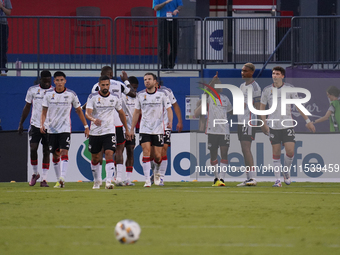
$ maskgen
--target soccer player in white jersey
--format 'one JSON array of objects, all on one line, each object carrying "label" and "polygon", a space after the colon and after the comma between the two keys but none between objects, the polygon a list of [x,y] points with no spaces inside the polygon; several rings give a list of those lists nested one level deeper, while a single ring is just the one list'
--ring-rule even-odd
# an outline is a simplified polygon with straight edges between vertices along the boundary
[{"label": "soccer player in white jersey", "polygon": [[[210,151],[210,161],[215,176],[213,186],[225,186],[225,183],[224,183],[228,165],[228,151],[230,143],[230,134],[229,123],[223,124],[214,124],[214,119],[220,119],[227,120],[227,113],[232,114],[232,106],[227,96],[221,94],[223,89],[214,89],[214,84],[221,83],[218,77],[217,71],[213,79],[210,83],[208,88],[211,92],[214,98],[208,97],[207,104],[208,102],[208,114],[206,128],[205,132],[208,136],[208,148]],[[221,172],[217,172],[218,158],[218,148],[220,148],[221,158],[220,166]],[[201,106],[194,111],[198,116],[201,111]]]},{"label": "soccer player in white jersey", "polygon": [[249,110],[248,103],[248,88],[251,87],[252,89],[253,106],[259,111],[260,107],[261,89],[257,82],[253,79],[253,75],[255,70],[255,66],[251,63],[246,63],[242,68],[241,75],[245,82],[240,85],[240,89],[241,89],[244,95],[244,115],[238,115],[238,138],[240,142],[245,164],[246,170],[246,180],[236,186],[256,186],[257,183],[255,178],[256,174],[254,166],[254,162],[251,150],[251,142],[255,139],[255,135],[256,131],[253,125],[257,126],[256,121],[255,123],[249,122],[249,120],[258,118]]},{"label": "soccer player in white jersey", "polygon": [[129,140],[129,131],[127,126],[125,113],[122,109],[121,99],[116,95],[110,93],[110,78],[107,76],[101,76],[99,79],[99,83],[100,91],[92,94],[88,98],[86,108],[86,118],[90,120],[91,124],[89,140],[89,150],[92,156],[91,163],[91,167],[94,178],[94,184],[93,189],[99,189],[102,181],[101,174],[101,165],[99,165],[102,148],[104,151],[106,162],[106,189],[112,189],[114,185],[111,182],[115,167],[114,165],[113,156],[115,149],[116,143],[114,120],[114,113],[117,109],[120,118],[126,130],[126,136]]},{"label": "soccer player in white jersey", "polygon": [[[135,110],[133,116],[130,135],[134,136],[134,129],[138,121],[140,114],[142,114],[140,125],[139,136],[140,144],[143,150],[143,170],[146,180],[144,187],[151,187],[150,173],[151,167],[150,161],[151,151],[151,146],[154,146],[154,159],[156,163],[156,170],[159,170],[162,159],[163,137],[165,125],[171,129],[172,125],[173,115],[170,102],[165,93],[157,89],[157,83],[156,76],[152,73],[146,73],[144,76],[144,82],[146,90],[141,91],[137,94],[137,98]],[[164,123],[164,119],[163,114],[164,108],[167,109],[168,117],[168,123]]]},{"label": "soccer player in white jersey", "polygon": [[[288,186],[291,182],[290,175],[290,169],[294,156],[295,139],[294,122],[291,113],[291,105],[286,105],[286,115],[281,115],[281,89],[284,87],[293,87],[293,85],[283,82],[285,75],[285,69],[279,66],[272,68],[272,74],[273,84],[270,85],[264,88],[261,97],[261,101],[260,110],[265,110],[267,103],[271,109],[273,102],[273,96],[272,92],[274,88],[277,88],[277,96],[278,98],[276,111],[269,115],[268,119],[275,119],[275,121],[266,121],[266,116],[262,115],[261,118],[264,124],[260,127],[265,135],[269,135],[273,153],[273,167],[276,180],[273,187],[282,187],[280,178],[281,172],[281,163],[280,159],[281,151],[281,142],[285,149],[284,162],[285,166],[285,170],[289,169],[289,171],[282,171],[285,182]],[[305,114],[297,107],[296,108],[306,122],[306,126],[310,131],[315,132],[315,128],[313,124]],[[296,92],[286,93],[286,97],[290,99],[299,98]],[[283,120],[285,126],[281,125]]]},{"label": "soccer player in white jersey", "polygon": [[[127,186],[132,186],[136,185],[131,181],[131,175],[133,170],[134,158],[135,139],[135,135],[130,139],[132,140],[127,140],[125,143],[127,158],[125,162],[126,170],[126,177],[123,183]],[[132,119],[135,108],[136,101],[136,97],[131,97],[127,95],[126,96],[122,96],[122,103],[123,111],[124,111],[126,115],[127,123],[129,130],[131,129]],[[129,82],[135,92],[137,91],[139,83],[137,78],[131,75],[128,79]]]},{"label": "soccer player in white jersey", "polygon": [[49,149],[53,156],[54,167],[58,181],[54,187],[57,188],[64,188],[65,180],[68,168],[68,151],[70,146],[71,132],[71,124],[70,117],[72,106],[76,109],[75,110],[84,126],[85,130],[85,136],[88,137],[89,133],[89,128],[83,113],[81,107],[78,97],[75,92],[65,87],[66,81],[66,75],[60,71],[54,72],[54,79],[55,89],[47,91],[43,99],[42,106],[42,111],[40,125],[40,132],[44,134],[47,133],[49,142]]},{"label": "soccer player in white jersey", "polygon": [[46,181],[50,163],[50,157],[47,138],[47,135],[40,132],[40,120],[42,109],[42,104],[43,98],[46,92],[47,91],[54,88],[51,84],[51,73],[47,70],[43,70],[40,75],[40,84],[30,87],[27,92],[25,99],[26,103],[23,109],[21,117],[19,123],[18,131],[20,135],[23,133],[23,124],[27,117],[32,106],[32,112],[30,122],[29,132],[30,150],[30,156],[33,173],[31,180],[29,183],[30,186],[35,186],[36,182],[40,177],[40,173],[38,171],[38,156],[37,152],[40,140],[43,148],[42,170],[41,175],[42,179],[40,183],[40,187],[49,187]]},{"label": "soccer player in white jersey", "polygon": [[[162,151],[162,161],[160,166],[159,171],[155,170],[155,162],[151,162],[151,167],[154,172],[153,177],[152,175],[151,180],[152,182],[152,176],[153,178],[154,176],[154,181],[155,185],[164,186],[164,181],[165,175],[167,168],[168,163],[167,152],[168,147],[171,146],[171,129],[165,127],[165,130],[163,138],[164,138],[164,143]],[[174,111],[177,117],[178,121],[176,128],[179,132],[181,132],[183,128],[183,124],[182,119],[181,110],[174,95],[172,90],[171,89],[164,86],[161,86],[158,82],[158,89],[166,94],[169,99],[170,102],[174,109]],[[164,109],[164,122],[167,123],[168,121],[167,111],[168,110]],[[152,157],[153,155],[154,154],[152,150]]]},{"label": "soccer player in white jersey", "polygon": [[[116,184],[119,186],[123,186],[124,184],[122,180],[122,175],[124,171],[123,160],[123,153],[125,145],[126,139],[124,138],[123,125],[121,121],[117,112],[114,112],[115,117],[116,137],[116,151],[114,157],[116,166],[117,166],[116,170],[117,174],[116,179]],[[101,71],[101,76],[105,75],[110,78],[110,93],[115,94],[120,98],[122,97],[122,93],[131,97],[136,97],[136,92],[132,88],[128,80],[127,72],[123,71],[120,76],[123,82],[117,81],[112,79],[113,77],[113,69],[109,66],[104,66]],[[99,85],[97,82],[92,89],[92,93],[99,91]]]}]

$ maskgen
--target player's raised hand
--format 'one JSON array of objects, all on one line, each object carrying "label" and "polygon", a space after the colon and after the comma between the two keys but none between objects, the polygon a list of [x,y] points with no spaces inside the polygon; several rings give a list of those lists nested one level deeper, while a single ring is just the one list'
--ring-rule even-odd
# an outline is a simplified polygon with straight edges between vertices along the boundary
[{"label": "player's raised hand", "polygon": [[126,72],[124,71],[122,71],[122,75],[121,73],[120,77],[123,82],[127,80],[128,80],[128,76]]}]

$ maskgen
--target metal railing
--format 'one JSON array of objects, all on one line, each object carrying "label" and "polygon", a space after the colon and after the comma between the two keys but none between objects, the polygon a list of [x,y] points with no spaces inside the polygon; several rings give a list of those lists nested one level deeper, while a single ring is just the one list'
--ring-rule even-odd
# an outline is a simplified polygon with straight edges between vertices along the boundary
[{"label": "metal railing", "polygon": [[340,69],[339,65],[340,57],[340,16],[321,16],[317,17],[292,17],[292,35],[291,40],[292,44],[291,57],[291,66],[302,66],[314,69]]},{"label": "metal railing", "polygon": [[[176,38],[171,43],[178,45],[174,71],[201,71],[209,65],[234,66],[247,62],[260,63],[265,66],[269,63],[285,63],[294,66],[305,66],[317,69],[340,69],[340,47],[339,16],[328,16],[326,17],[222,17],[202,19],[198,17],[187,17],[173,18],[177,27],[172,27],[176,32]],[[30,70],[38,72],[43,69],[56,70],[99,70],[105,65],[113,66],[115,71],[124,70],[134,70],[155,71],[159,74],[162,69],[162,64],[160,59],[159,26],[167,18],[145,17],[117,17],[114,21],[108,17],[84,17],[74,16],[70,17],[48,16],[7,16],[9,27],[9,44],[7,69],[16,70],[18,61],[22,61],[21,70]],[[165,67],[163,71],[172,71],[170,67]]]},{"label": "metal railing", "polygon": [[[115,72],[122,70],[143,70],[158,71],[158,75],[161,70],[165,72],[182,71],[202,71],[203,67],[202,54],[203,50],[202,45],[202,19],[198,17],[188,17],[172,18],[170,22],[165,18],[147,17],[143,16],[139,17],[117,17],[114,21],[114,39],[116,37],[114,51],[114,68]],[[165,25],[169,31],[173,31],[171,36],[171,32],[167,33],[161,28]],[[171,54],[176,51],[175,56]],[[165,60],[166,56],[167,54],[169,58]],[[163,57],[160,57],[162,51]],[[164,57],[163,61],[160,60]]]},{"label": "metal railing", "polygon": [[[290,63],[290,40],[286,39],[290,26],[291,17],[229,17],[221,17],[219,18],[208,18],[204,19],[204,32],[205,36],[204,45],[205,53],[204,51],[205,67],[209,64],[231,64],[235,66],[246,62],[261,63],[265,63],[270,56],[270,62],[281,63]],[[278,44],[281,47],[277,48]]]},{"label": "metal railing", "polygon": [[74,16],[70,17],[50,16],[7,16],[9,28],[8,52],[7,53],[8,62],[7,66],[8,70],[16,70],[18,67],[18,61],[22,62],[20,70],[37,70],[38,74],[40,70],[44,69],[55,70],[100,70],[103,65],[113,65],[113,53],[112,44],[113,40],[112,36],[113,22],[111,18],[105,17],[86,17]]}]

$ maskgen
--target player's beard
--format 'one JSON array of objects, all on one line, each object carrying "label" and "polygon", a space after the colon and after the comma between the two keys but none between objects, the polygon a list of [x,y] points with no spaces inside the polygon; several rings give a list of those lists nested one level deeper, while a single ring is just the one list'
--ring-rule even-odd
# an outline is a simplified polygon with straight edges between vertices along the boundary
[{"label": "player's beard", "polygon": [[108,89],[103,89],[102,92],[103,95],[107,95],[108,93]]}]

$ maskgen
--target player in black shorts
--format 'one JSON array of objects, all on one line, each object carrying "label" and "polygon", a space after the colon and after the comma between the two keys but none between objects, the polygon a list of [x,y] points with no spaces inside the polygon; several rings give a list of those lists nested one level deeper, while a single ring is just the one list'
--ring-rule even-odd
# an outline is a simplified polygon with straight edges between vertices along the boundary
[{"label": "player in black shorts", "polygon": [[26,99],[25,98],[26,103],[21,116],[19,124],[18,131],[20,135],[23,133],[23,124],[29,113],[32,105],[32,114],[30,122],[29,134],[30,148],[30,156],[33,173],[31,180],[29,183],[30,186],[35,186],[36,182],[40,177],[40,173],[38,171],[38,156],[37,152],[40,140],[43,147],[43,151],[42,170],[41,174],[42,180],[40,184],[41,187],[50,187],[47,183],[47,176],[49,168],[50,161],[50,157],[48,147],[47,134],[40,134],[40,119],[42,108],[41,104],[42,104],[43,97],[46,91],[53,88],[51,85],[51,74],[49,70],[45,70],[41,72],[40,84],[30,87],[27,92]]}]

